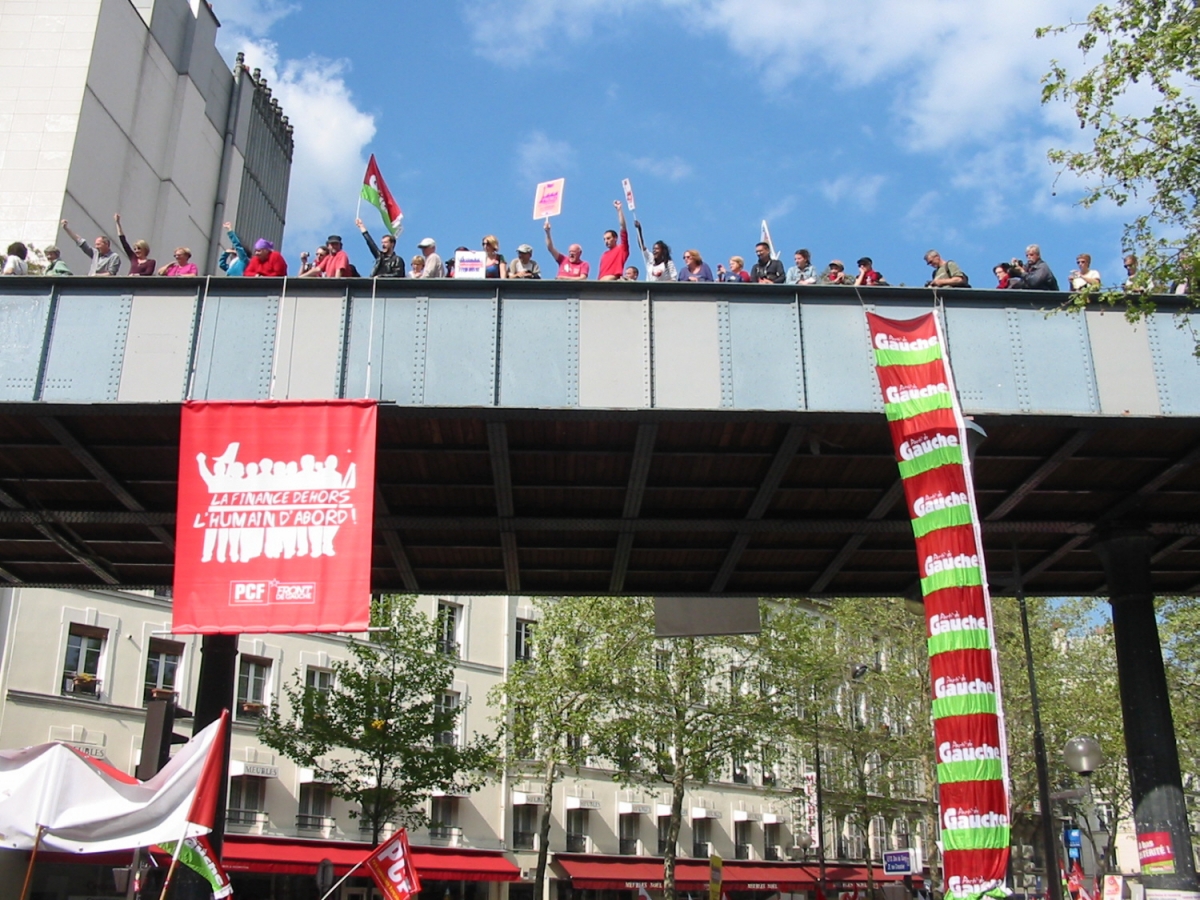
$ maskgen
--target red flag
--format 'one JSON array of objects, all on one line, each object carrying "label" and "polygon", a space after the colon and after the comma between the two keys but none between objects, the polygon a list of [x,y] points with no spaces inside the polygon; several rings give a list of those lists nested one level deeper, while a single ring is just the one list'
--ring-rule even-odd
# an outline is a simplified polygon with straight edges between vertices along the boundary
[{"label": "red flag", "polygon": [[411,858],[405,829],[400,829],[389,841],[378,847],[365,863],[366,868],[370,871],[385,900],[407,900],[421,891],[421,884]]},{"label": "red flag", "polygon": [[366,630],[369,614],[376,423],[376,406],[372,400],[285,402],[188,402],[182,410],[173,617],[174,633],[353,632]]},{"label": "red flag", "polygon": [[378,209],[386,227],[391,234],[395,235],[401,227],[403,216],[402,210],[385,183],[373,153],[368,162],[361,189],[360,196]]},{"label": "red flag", "polygon": [[209,749],[198,779],[188,816],[188,821],[209,830],[213,829],[224,767],[226,733],[229,727],[230,712],[223,709],[217,733]]}]

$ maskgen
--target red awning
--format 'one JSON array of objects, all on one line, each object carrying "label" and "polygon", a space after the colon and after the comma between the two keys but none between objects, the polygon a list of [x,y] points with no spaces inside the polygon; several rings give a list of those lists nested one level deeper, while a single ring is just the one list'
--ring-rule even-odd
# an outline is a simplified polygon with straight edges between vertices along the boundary
[{"label": "red awning", "polygon": [[[640,887],[661,889],[663,881],[663,863],[661,858],[556,854],[555,861],[562,867],[576,889],[635,890]],[[819,879],[819,867],[814,863],[725,860],[723,870],[723,885],[731,890],[750,890],[796,892],[814,889]],[[676,885],[682,890],[700,890],[708,884],[709,865],[706,860],[681,858],[676,861]],[[865,884],[868,879],[866,868],[860,866],[826,865],[826,884],[851,882]],[[874,867],[874,880],[880,883],[900,880],[899,876],[885,874],[882,868]]]},{"label": "red awning", "polygon": [[[222,857],[223,864],[229,872],[248,872],[315,875],[320,860],[328,859],[334,864],[335,872],[341,875],[366,858],[372,850],[370,845],[356,842],[275,838],[228,834],[225,839]],[[520,878],[519,869],[498,851],[420,846],[411,846],[413,862],[421,879],[455,881],[514,881]]]}]

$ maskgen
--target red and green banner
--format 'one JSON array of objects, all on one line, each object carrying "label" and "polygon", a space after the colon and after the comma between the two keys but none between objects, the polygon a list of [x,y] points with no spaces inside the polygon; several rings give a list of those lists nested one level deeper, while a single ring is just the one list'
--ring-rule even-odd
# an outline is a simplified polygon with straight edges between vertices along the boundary
[{"label": "red and green banner", "polygon": [[931,676],[946,900],[977,900],[983,896],[1004,897],[1010,840],[1007,756],[997,661],[982,542],[967,449],[967,435],[938,318],[933,313],[900,322],[867,313],[875,363],[916,540],[919,574],[925,605]]},{"label": "red and green banner", "polygon": [[372,153],[368,162],[359,195],[379,211],[384,225],[390,234],[396,236],[402,228],[403,212],[387,186],[375,158]]}]

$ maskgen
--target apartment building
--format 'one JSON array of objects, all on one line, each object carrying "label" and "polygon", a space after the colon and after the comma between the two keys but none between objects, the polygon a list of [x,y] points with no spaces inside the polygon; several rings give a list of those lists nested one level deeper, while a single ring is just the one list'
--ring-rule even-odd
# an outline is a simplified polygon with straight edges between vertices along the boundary
[{"label": "apartment building", "polygon": [[[174,691],[185,710],[195,705],[200,658],[200,638],[171,634],[171,600],[148,593],[11,587],[0,589],[0,747],[13,748],[55,740],[65,742],[130,774],[139,763],[146,705],[154,690]],[[341,872],[365,855],[364,835],[351,807],[306,771],[263,745],[255,733],[260,716],[281,702],[283,686],[295,678],[314,688],[331,684],[333,664],[349,657],[344,637],[332,635],[243,635],[239,640],[238,674],[233,722],[225,855],[239,898],[309,897],[318,861],[329,858]],[[710,853],[725,858],[726,891],[732,900],[762,900],[812,889],[817,872],[813,850],[815,781],[804,765],[795,771],[732,760],[723,780],[688,790],[679,840],[679,885],[697,892],[707,884]],[[567,771],[553,790],[550,896],[602,900],[629,900],[641,886],[653,891],[661,883],[669,810],[667,786],[624,787],[599,765]],[[539,775],[515,763],[480,790],[463,796],[433,796],[428,803],[431,825],[410,835],[428,900],[526,900],[533,895],[538,816],[548,793]],[[526,597],[421,597],[420,609],[439,621],[438,651],[456,657],[454,683],[442,702],[463,708],[457,729],[446,741],[496,730],[486,697],[518,658],[526,657],[538,614]],[[116,896],[111,869],[128,863],[128,853],[99,859],[55,856],[35,872],[35,892],[45,899]],[[862,866],[836,860],[862,856],[832,791],[825,800],[829,882],[834,885],[865,882]],[[892,822],[873,823],[870,838],[875,851],[913,844],[921,854],[923,836],[911,834],[902,810]],[[28,854],[0,852],[0,885],[20,884]],[[367,900],[369,883],[352,877],[339,892],[337,900]]]}]

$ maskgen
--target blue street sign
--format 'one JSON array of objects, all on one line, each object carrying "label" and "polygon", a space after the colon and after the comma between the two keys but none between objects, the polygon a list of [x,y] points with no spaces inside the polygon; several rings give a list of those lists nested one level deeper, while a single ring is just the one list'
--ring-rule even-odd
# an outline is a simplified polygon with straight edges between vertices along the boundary
[{"label": "blue street sign", "polygon": [[906,875],[913,874],[913,854],[910,849],[892,851],[885,851],[883,856],[885,874]]}]

